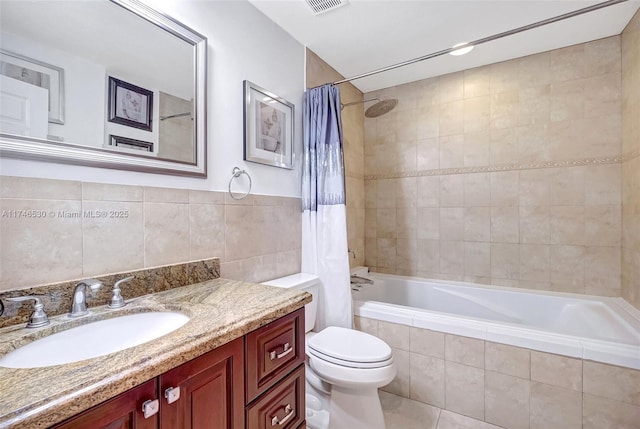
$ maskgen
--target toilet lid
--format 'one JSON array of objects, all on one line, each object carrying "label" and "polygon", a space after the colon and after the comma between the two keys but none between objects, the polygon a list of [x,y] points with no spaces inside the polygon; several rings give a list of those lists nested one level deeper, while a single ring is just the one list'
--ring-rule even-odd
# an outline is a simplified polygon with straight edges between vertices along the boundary
[{"label": "toilet lid", "polygon": [[392,350],[385,342],[374,336],[366,333],[350,329],[338,327],[328,327],[312,337],[308,341],[309,351],[322,359],[323,355],[330,358],[335,362],[335,360],[344,361],[346,366],[353,366],[348,363],[372,364],[379,363],[386,365],[388,360],[392,358]]}]

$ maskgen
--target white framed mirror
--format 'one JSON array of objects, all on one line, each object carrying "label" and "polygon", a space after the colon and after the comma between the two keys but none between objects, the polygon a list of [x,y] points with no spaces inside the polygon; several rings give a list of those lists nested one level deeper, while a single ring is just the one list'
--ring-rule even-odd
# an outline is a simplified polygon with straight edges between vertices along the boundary
[{"label": "white framed mirror", "polygon": [[26,2],[19,0],[3,0],[0,5],[0,156],[166,174],[206,177],[206,108],[207,42],[205,37],[172,18],[137,0],[101,0],[85,2],[54,0],[43,2]]}]

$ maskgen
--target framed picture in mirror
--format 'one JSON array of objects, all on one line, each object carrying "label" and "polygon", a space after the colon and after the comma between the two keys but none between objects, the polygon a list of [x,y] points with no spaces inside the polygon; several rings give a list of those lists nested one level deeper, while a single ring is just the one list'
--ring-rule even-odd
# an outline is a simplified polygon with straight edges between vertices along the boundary
[{"label": "framed picture in mirror", "polygon": [[17,54],[0,48],[0,74],[19,81],[45,89],[48,94],[48,122],[64,125],[64,69],[23,55]]},{"label": "framed picture in mirror", "polygon": [[294,105],[282,98],[250,82],[244,80],[244,96],[245,100],[244,113],[245,128],[244,133],[244,159],[250,161],[293,170],[293,165]]},{"label": "framed picture in mirror", "polygon": [[111,135],[109,137],[109,145],[112,146],[128,149],[146,152],[153,152],[153,143],[151,142],[143,141],[126,137]]},{"label": "framed picture in mirror", "polygon": [[153,92],[135,85],[128,83],[113,77],[109,76],[108,110],[109,114],[108,121],[137,128],[148,131],[152,131],[153,97]]}]

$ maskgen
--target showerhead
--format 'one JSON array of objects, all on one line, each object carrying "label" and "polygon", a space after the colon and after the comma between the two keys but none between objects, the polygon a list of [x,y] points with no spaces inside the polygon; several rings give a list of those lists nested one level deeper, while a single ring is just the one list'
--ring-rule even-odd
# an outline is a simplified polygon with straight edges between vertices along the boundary
[{"label": "showerhead", "polygon": [[372,98],[370,99],[362,100],[345,104],[341,104],[341,109],[348,106],[355,105],[372,101],[376,101],[378,102],[371,106],[365,111],[365,116],[369,118],[374,118],[385,114],[392,110],[398,103],[398,99],[390,99],[382,100],[378,98]]},{"label": "showerhead", "polygon": [[365,117],[370,118],[375,118],[385,114],[395,108],[398,103],[398,99],[388,99],[384,100],[381,100],[373,105],[366,109],[365,113]]}]

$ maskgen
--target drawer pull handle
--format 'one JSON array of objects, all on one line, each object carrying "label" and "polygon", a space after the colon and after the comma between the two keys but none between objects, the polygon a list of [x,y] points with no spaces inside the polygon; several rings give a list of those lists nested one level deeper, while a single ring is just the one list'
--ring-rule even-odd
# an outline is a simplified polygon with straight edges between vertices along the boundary
[{"label": "drawer pull handle", "polygon": [[271,351],[270,354],[270,360],[274,360],[283,358],[284,357],[293,351],[293,349],[290,345],[289,343],[285,343],[283,349],[283,353],[279,354],[277,354],[275,350]]},{"label": "drawer pull handle", "polygon": [[164,395],[166,399],[168,404],[171,404],[176,401],[180,398],[180,387],[170,387],[165,390]]},{"label": "drawer pull handle", "polygon": [[157,399],[153,400],[149,400],[145,401],[142,405],[142,411],[145,419],[147,419],[152,416],[158,413],[159,409],[159,401],[160,400]]},{"label": "drawer pull handle", "polygon": [[271,422],[272,426],[277,426],[275,425],[281,426],[285,424],[287,422],[294,416],[295,412],[292,408],[290,404],[289,405],[288,403],[284,409],[285,413],[287,413],[282,420],[279,420],[277,416],[272,417],[272,418]]}]

